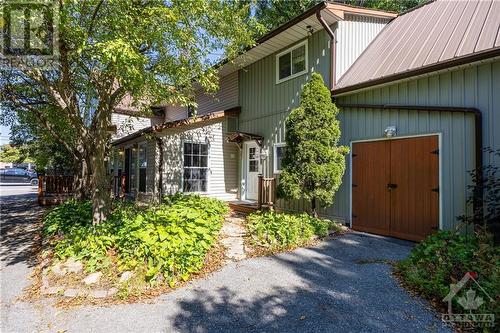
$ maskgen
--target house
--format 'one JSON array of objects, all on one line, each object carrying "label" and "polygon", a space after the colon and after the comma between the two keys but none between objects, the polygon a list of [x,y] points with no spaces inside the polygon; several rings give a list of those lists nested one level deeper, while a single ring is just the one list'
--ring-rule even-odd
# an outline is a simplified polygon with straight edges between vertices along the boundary
[{"label": "house", "polygon": [[[467,172],[475,166],[478,158],[477,131],[482,130],[482,146],[500,147],[493,125],[498,123],[498,98],[493,92],[500,91],[498,58],[500,54],[498,28],[500,20],[497,2],[460,2],[436,1],[396,17],[394,13],[327,2],[320,3],[260,39],[254,47],[219,68],[220,88],[215,97],[198,90],[196,96],[197,110],[176,106],[163,106],[163,120],[113,141],[116,155],[109,167],[123,183],[126,193],[136,196],[153,196],[180,191],[198,193],[240,203],[254,203],[262,192],[263,179],[279,181],[280,161],[285,149],[285,120],[290,111],[298,106],[301,88],[313,71],[321,73],[341,111],[342,144],[352,146],[344,180],[332,206],[320,210],[323,216],[343,221],[356,229],[418,241],[437,228],[450,229],[456,225],[455,217],[466,212],[466,185],[470,183]],[[279,209],[298,211],[309,210],[308,202],[277,200],[274,204]]]},{"label": "house", "polygon": [[[337,204],[330,215],[352,216],[351,223],[355,229],[419,241],[435,229],[450,230],[458,226],[457,217],[472,212],[466,201],[471,192],[466,189],[473,182],[468,172],[484,164],[500,166],[500,161],[481,151],[486,147],[500,150],[500,1],[434,1],[408,12],[391,21],[339,80],[332,92],[333,98],[342,111],[339,117],[342,131],[342,143],[351,146],[349,165],[342,187],[336,197]],[[384,129],[395,129],[397,136],[389,138],[384,136]]]}]

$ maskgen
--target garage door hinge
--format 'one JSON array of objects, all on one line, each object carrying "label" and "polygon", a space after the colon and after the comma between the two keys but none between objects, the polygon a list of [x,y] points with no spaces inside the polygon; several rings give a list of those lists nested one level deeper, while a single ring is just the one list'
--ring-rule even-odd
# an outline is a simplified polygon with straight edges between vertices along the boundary
[{"label": "garage door hinge", "polygon": [[431,154],[433,154],[438,155],[439,153],[439,149],[437,149],[431,152]]},{"label": "garage door hinge", "polygon": [[438,193],[439,193],[439,188],[433,188],[431,191]]},{"label": "garage door hinge", "polygon": [[353,158],[357,156],[357,154],[353,153],[352,152],[352,156]]},{"label": "garage door hinge", "polygon": [[355,184],[352,184],[352,187],[357,187],[359,185]]},{"label": "garage door hinge", "polygon": [[354,215],[353,213],[352,218],[357,218],[357,215]]}]

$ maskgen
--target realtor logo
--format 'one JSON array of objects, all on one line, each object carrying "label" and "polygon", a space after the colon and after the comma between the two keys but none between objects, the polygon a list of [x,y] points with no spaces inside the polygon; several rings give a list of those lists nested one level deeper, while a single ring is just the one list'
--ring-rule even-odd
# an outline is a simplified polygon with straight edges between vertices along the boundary
[{"label": "realtor logo", "polygon": [[[495,318],[493,314],[476,313],[485,302],[493,302],[493,300],[489,294],[485,291],[477,281],[477,272],[467,272],[457,284],[450,284],[450,291],[443,301],[448,303],[448,313],[441,316],[444,323],[453,323],[456,325],[468,327],[493,327],[495,324]],[[459,314],[453,313],[453,300],[455,297],[457,302],[462,308],[469,312]],[[468,284],[470,288],[466,290],[459,296],[459,292],[467,286]]]},{"label": "realtor logo", "polygon": [[0,2],[0,28],[2,31],[2,37],[0,41],[0,55],[1,67],[13,68],[20,67],[43,67],[52,66],[54,61],[58,59],[58,49],[57,45],[58,31],[58,14],[59,16],[57,1],[53,0],[33,0],[29,1],[21,0],[4,0]]}]

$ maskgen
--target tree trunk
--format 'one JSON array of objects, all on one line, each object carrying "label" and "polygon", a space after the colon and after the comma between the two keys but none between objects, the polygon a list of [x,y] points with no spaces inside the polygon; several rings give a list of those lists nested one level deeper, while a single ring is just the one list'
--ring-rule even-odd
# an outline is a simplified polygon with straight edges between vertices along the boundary
[{"label": "tree trunk", "polygon": [[311,201],[311,215],[316,218],[318,217],[316,201],[316,198],[313,198]]},{"label": "tree trunk", "polygon": [[73,196],[77,201],[82,201],[90,199],[91,179],[91,164],[89,159],[85,159],[81,158],[75,162],[74,173],[73,192]]},{"label": "tree trunk", "polygon": [[105,160],[107,156],[107,149],[109,140],[108,126],[109,120],[107,114],[104,110],[100,110],[96,116],[98,118],[93,137],[94,140],[92,158],[92,195],[93,217],[93,224],[96,225],[106,220],[110,210],[111,199],[110,190],[111,192],[110,184],[107,173]]}]

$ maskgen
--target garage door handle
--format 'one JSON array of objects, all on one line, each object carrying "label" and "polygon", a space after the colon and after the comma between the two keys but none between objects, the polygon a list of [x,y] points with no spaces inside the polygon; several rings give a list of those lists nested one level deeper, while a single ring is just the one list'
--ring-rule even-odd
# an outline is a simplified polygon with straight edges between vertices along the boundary
[{"label": "garage door handle", "polygon": [[388,185],[387,183],[387,188],[390,190],[397,188],[397,184],[395,184],[389,183]]}]

